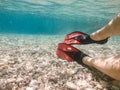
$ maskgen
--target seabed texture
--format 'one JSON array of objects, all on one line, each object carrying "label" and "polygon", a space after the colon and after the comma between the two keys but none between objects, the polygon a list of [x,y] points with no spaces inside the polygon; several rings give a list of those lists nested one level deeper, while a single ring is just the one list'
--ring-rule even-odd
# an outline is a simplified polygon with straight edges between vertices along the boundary
[{"label": "seabed texture", "polygon": [[[56,48],[58,43],[63,41],[64,36],[50,35],[52,36],[44,35],[27,35],[7,34],[1,34],[0,37],[0,90],[119,90],[120,86],[120,82],[113,79],[92,68],[86,68],[80,65],[75,62],[68,62],[57,57],[55,53]],[[111,55],[116,55],[120,54],[119,46],[114,41],[114,45],[110,41],[106,44],[104,45],[99,45],[93,44],[95,45],[78,45],[74,47],[76,47],[82,51],[88,54],[92,57],[103,57]]]}]

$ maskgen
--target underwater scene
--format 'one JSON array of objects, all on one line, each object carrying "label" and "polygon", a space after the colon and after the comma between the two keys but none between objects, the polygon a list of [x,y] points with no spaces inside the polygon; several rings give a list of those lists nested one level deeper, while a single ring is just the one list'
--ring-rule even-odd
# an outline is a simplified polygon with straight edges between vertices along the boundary
[{"label": "underwater scene", "polygon": [[[63,43],[65,36],[70,33],[76,31],[80,31],[89,34],[96,31],[104,26],[120,12],[120,1],[118,0],[59,0],[0,0],[0,90],[119,90],[120,86],[120,81],[115,80],[93,68],[87,68],[75,62],[69,62],[60,58],[56,54],[56,49],[59,43]],[[73,46],[85,53],[93,58],[103,58],[113,56],[120,56],[120,35],[117,36],[109,37],[107,43],[103,44],[74,45]]]}]

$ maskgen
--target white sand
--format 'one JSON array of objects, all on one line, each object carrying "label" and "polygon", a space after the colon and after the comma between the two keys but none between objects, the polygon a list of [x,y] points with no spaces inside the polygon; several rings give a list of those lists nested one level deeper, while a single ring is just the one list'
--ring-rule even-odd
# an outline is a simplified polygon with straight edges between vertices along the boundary
[{"label": "white sand", "polygon": [[[35,36],[29,35],[17,35],[13,34],[9,35],[5,34],[1,34],[0,37],[0,90],[118,90],[120,86],[120,83],[110,78],[94,69],[89,69],[85,68],[78,64],[74,62],[71,63],[61,59],[56,56],[55,51],[57,44],[57,43],[62,42],[63,38],[63,36],[50,36],[44,35],[46,36],[40,35],[33,35]],[[75,46],[78,48],[82,50],[86,53],[92,56],[97,57],[101,57],[105,55],[109,55],[116,54],[114,55],[120,54],[120,51],[116,49],[115,51],[111,52],[110,51],[116,46],[109,45],[110,43],[103,46],[97,45]],[[98,53],[96,55],[95,51],[96,52]]]}]

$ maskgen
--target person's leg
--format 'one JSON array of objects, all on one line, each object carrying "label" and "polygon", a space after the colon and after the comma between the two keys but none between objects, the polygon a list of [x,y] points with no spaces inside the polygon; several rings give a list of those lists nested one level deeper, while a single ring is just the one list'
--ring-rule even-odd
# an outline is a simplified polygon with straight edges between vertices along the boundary
[{"label": "person's leg", "polygon": [[[84,57],[82,61],[83,61],[83,63],[89,66],[91,66],[102,72],[107,75],[117,80],[120,80],[120,56],[114,57],[116,56],[105,58],[93,59],[93,58],[86,56],[88,57]],[[120,35],[120,12],[115,18],[110,21],[107,25],[95,32],[90,35],[91,39],[96,40],[96,41],[103,40],[111,36],[118,35]]]},{"label": "person's leg", "polygon": [[105,39],[111,36],[118,35],[120,35],[120,12],[116,17],[111,20],[107,25],[95,32],[90,35],[91,39],[98,41],[101,40]]},{"label": "person's leg", "polygon": [[87,57],[84,57],[82,61],[83,61],[84,64],[95,68],[100,71],[109,76],[117,80],[120,80],[120,56],[115,57],[111,57],[105,58],[94,59],[90,57],[86,56]]}]

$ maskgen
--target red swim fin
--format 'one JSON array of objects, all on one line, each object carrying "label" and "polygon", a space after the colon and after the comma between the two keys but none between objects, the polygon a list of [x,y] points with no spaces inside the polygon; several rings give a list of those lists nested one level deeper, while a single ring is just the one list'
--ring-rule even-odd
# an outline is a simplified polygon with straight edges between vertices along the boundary
[{"label": "red swim fin", "polygon": [[71,32],[73,33],[68,34],[65,36],[64,43],[69,44],[80,44],[81,42],[75,39],[75,37],[88,35],[82,32],[76,31],[75,32]]},{"label": "red swim fin", "polygon": [[69,45],[64,43],[59,43],[57,48],[56,53],[59,57],[65,60],[71,61],[75,61],[74,55],[79,52],[80,52],[80,51],[72,46]]}]

